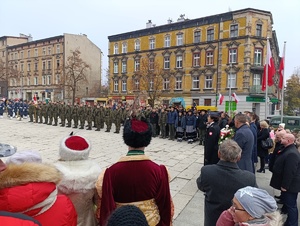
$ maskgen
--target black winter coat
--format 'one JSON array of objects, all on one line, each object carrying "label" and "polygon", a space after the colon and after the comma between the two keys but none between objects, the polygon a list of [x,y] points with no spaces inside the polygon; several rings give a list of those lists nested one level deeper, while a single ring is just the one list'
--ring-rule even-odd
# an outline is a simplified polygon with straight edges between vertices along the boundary
[{"label": "black winter coat", "polygon": [[268,149],[266,149],[262,148],[262,140],[266,140],[269,136],[269,130],[267,128],[263,128],[258,132],[257,137],[257,152],[258,156],[263,158],[267,156],[268,154]]},{"label": "black winter coat", "polygon": [[294,144],[292,144],[287,146],[280,152],[279,152],[275,160],[272,177],[269,185],[276,189],[281,190],[281,187],[286,189],[289,192],[297,193],[300,192],[300,154]]},{"label": "black winter coat", "polygon": [[220,129],[219,125],[215,122],[214,122],[207,128],[205,140],[204,145],[205,143],[204,150],[204,165],[215,164],[219,161],[218,154],[218,143],[220,136]]}]

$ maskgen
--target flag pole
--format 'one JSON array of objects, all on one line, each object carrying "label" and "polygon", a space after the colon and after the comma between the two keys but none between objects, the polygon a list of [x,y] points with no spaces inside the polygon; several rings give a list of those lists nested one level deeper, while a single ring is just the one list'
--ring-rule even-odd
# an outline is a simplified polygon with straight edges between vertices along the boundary
[{"label": "flag pole", "polygon": [[266,68],[265,79],[264,77],[265,81],[265,119],[267,119],[268,111],[268,106],[269,108],[268,103],[268,68],[269,62],[267,62],[267,61],[269,58],[268,47],[269,49],[269,37],[267,37],[267,50],[266,63]]},{"label": "flag pole", "polygon": [[282,74],[283,76],[282,80],[283,80],[281,92],[281,124],[283,121],[283,111],[284,95],[284,79],[285,75],[284,77],[285,72],[284,67],[285,69],[285,59],[286,45],[286,41],[284,41],[283,57],[283,70]]},{"label": "flag pole", "polygon": [[229,75],[230,77],[229,82],[230,80],[229,85],[229,113],[228,111],[230,118],[231,116],[231,95],[232,89],[231,91],[232,76],[232,71],[231,73],[232,67],[232,63],[230,63],[230,68]]}]

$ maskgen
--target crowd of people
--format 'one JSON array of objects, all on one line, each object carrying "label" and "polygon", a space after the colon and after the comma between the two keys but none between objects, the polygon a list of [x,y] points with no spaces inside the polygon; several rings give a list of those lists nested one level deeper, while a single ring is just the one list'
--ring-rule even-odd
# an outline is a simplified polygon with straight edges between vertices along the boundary
[{"label": "crowd of people", "polygon": [[[297,195],[300,190],[300,154],[297,148],[299,144],[294,134],[284,129],[285,125],[281,124],[277,131],[269,127],[267,120],[260,121],[257,115],[251,112],[237,113],[231,118],[224,112],[208,112],[194,109],[186,110],[179,106],[150,108],[150,106],[133,109],[127,105],[101,106],[81,105],[54,103],[29,103],[28,109],[29,121],[57,126],[59,118],[62,126],[81,128],[91,129],[93,125],[101,130],[106,123],[106,131],[109,132],[111,128],[110,122],[116,124],[116,133],[120,132],[121,123],[123,127],[123,139],[128,148],[127,154],[116,163],[106,169],[100,169],[98,164],[89,159],[92,143],[84,137],[72,134],[62,140],[57,157],[58,161],[53,165],[44,164],[38,153],[30,152],[19,152],[13,155],[4,164],[0,159],[0,197],[6,197],[0,199],[0,210],[5,212],[0,214],[0,219],[26,220],[18,216],[13,216],[14,213],[20,213],[30,217],[29,221],[34,225],[92,225],[156,225],[167,226],[172,225],[174,208],[169,185],[171,177],[165,165],[158,165],[145,155],[145,149],[150,143],[153,137],[167,138],[181,142],[185,139],[189,144],[199,140],[199,145],[204,145],[204,165],[196,182],[199,189],[205,193],[205,209],[204,226],[266,225],[278,225],[293,226],[298,225]],[[265,173],[267,163],[272,175],[269,186],[280,191],[280,196],[274,198],[257,186],[255,173]],[[222,132],[231,129],[235,131],[232,139],[225,139],[220,142]],[[265,149],[262,142],[269,138],[274,138],[274,147]],[[17,109],[17,116],[24,117],[24,111]],[[275,198],[283,206],[279,211]],[[260,168],[256,170],[259,157]],[[283,213],[287,215],[284,223]],[[2,156],[10,154],[5,151]]]}]

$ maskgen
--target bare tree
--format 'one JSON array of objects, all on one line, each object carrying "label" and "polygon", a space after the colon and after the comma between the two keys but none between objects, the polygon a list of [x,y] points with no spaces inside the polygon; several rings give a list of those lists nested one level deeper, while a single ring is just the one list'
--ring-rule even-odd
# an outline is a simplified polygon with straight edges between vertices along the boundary
[{"label": "bare tree", "polygon": [[[142,58],[140,62],[140,67],[135,74],[134,78],[132,78],[132,85],[133,89],[141,94],[145,94],[148,96],[148,100],[149,104],[153,107],[156,100],[160,98],[163,91],[165,87],[164,86],[164,79],[166,76],[169,80],[170,78],[171,72],[167,72],[161,68],[159,63],[153,59],[149,58]],[[138,84],[139,87],[137,87],[137,82]]]},{"label": "bare tree", "polygon": [[4,63],[0,58],[0,81],[4,81],[7,80],[7,75],[8,71],[7,66],[6,68]]},{"label": "bare tree", "polygon": [[69,89],[72,93],[72,102],[74,105],[77,90],[82,84],[83,83],[87,83],[87,70],[90,69],[90,65],[88,65],[85,61],[84,62],[80,56],[81,52],[77,49],[75,51],[71,51],[71,54],[67,59],[66,63],[64,67],[65,74],[62,82],[63,86]]}]

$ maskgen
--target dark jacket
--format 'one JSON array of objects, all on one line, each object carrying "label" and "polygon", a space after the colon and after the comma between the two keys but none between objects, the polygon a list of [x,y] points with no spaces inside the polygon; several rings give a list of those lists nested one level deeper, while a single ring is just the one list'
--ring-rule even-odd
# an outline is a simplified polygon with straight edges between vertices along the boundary
[{"label": "dark jacket", "polygon": [[[231,201],[234,195],[237,190],[244,187],[249,186],[257,187],[255,176],[254,174],[244,170],[239,169],[236,163],[220,160],[217,164],[205,166],[201,168],[201,173],[197,180],[197,185],[199,189],[205,193],[205,203],[204,212],[205,210],[204,226],[215,226],[218,219],[220,215],[223,211],[228,209],[231,205]],[[202,222],[198,225],[203,225]]]},{"label": "dark jacket", "polygon": [[[255,123],[253,122],[251,122],[250,125],[250,129],[252,132],[254,138],[254,142],[252,154],[252,159],[253,163],[257,163],[258,162],[257,153],[257,128]],[[254,170],[253,173],[255,170],[254,168]]]},{"label": "dark jacket", "polygon": [[300,192],[300,154],[294,144],[293,144],[286,146],[283,150],[279,152],[275,160],[272,177],[269,185],[276,189],[280,190],[282,188],[280,187],[287,189],[288,193],[289,192],[297,193]]},{"label": "dark jacket", "polygon": [[206,130],[207,124],[206,125],[207,121],[207,116],[206,114],[202,115],[200,114],[197,119],[197,128],[201,129],[202,130]]},{"label": "dark jacket", "polygon": [[269,162],[268,167],[269,165],[269,171],[273,172],[271,171],[273,171],[273,167],[275,162],[275,160],[279,152],[280,153],[284,148],[284,147],[281,143],[280,141],[275,143],[275,147],[272,154],[270,156]]},{"label": "dark jacket", "polygon": [[269,136],[269,130],[266,128],[260,128],[262,129],[258,132],[257,137],[257,150],[258,156],[263,158],[267,156],[268,154],[268,149],[264,149],[262,146],[262,141],[267,139]]},{"label": "dark jacket", "polygon": [[213,122],[207,129],[206,133],[204,151],[204,165],[212,164],[216,164],[219,160],[218,155],[218,143],[220,136],[220,128],[217,122]]},{"label": "dark jacket", "polygon": [[220,129],[221,129],[225,128],[228,123],[228,119],[225,117],[226,118],[221,118],[220,122],[219,123]]},{"label": "dark jacket", "polygon": [[254,137],[248,125],[245,124],[240,127],[241,128],[236,129],[236,132],[234,136],[234,139],[238,144],[241,147],[242,151],[241,158],[239,162],[238,163],[238,167],[239,165],[240,169],[247,170],[251,172],[253,172],[252,154],[252,150],[254,145]]},{"label": "dark jacket", "polygon": [[150,123],[153,124],[158,124],[159,116],[158,118],[158,113],[156,112],[151,112],[149,116],[150,120]]},{"label": "dark jacket", "polygon": [[193,126],[194,130],[196,127],[196,117],[193,115],[189,115],[189,114],[185,116],[186,122],[186,126]]},{"label": "dark jacket", "polygon": [[178,116],[176,111],[175,110],[173,111],[168,112],[167,123],[170,124],[175,124],[176,119]]},{"label": "dark jacket", "polygon": [[176,119],[175,124],[175,128],[180,127],[182,127],[184,130],[186,127],[186,121],[185,116],[181,115],[182,116],[178,116]]}]

